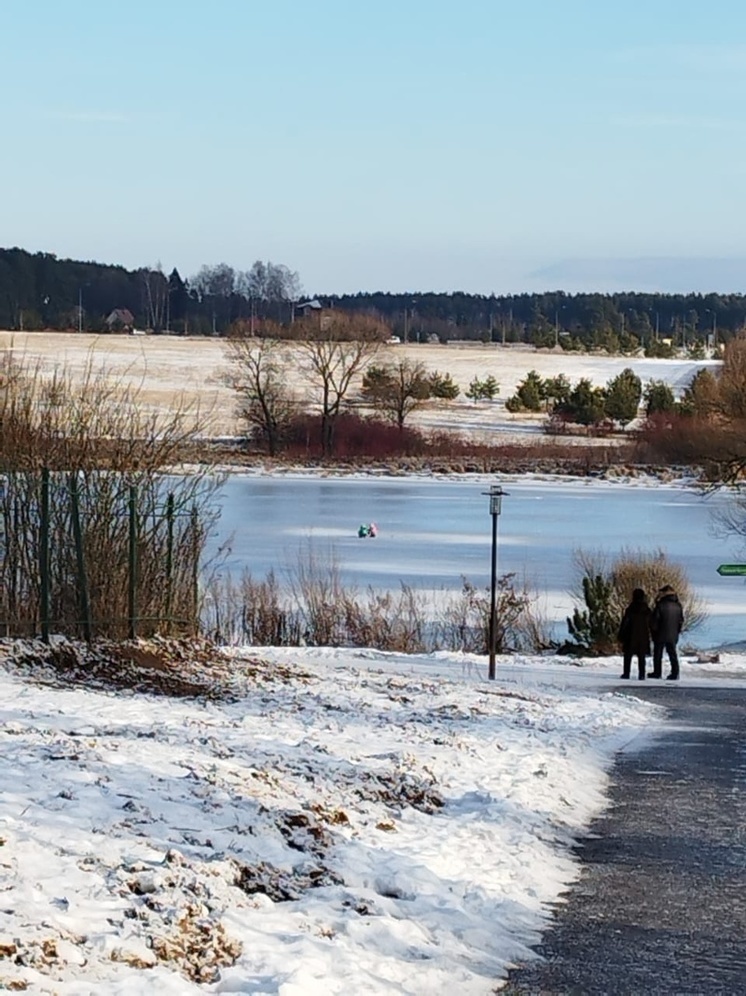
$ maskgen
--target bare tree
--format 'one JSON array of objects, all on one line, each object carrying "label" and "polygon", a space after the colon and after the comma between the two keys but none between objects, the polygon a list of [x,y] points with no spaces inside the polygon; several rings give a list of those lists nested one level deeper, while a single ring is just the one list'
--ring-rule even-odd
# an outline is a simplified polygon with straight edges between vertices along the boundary
[{"label": "bare tree", "polygon": [[367,317],[336,313],[316,323],[316,319],[295,323],[306,336],[299,344],[304,356],[305,371],[309,380],[320,392],[322,454],[329,457],[333,450],[335,423],[342,411],[354,380],[365,368],[377,353],[386,330],[382,323]]},{"label": "bare tree", "polygon": [[423,405],[431,397],[430,380],[423,364],[400,358],[397,363],[378,366],[371,365],[364,374],[362,388],[363,396],[390,421],[402,429],[408,416]]},{"label": "bare tree", "polygon": [[229,298],[234,292],[236,284],[236,275],[234,269],[226,263],[220,263],[213,266],[203,265],[195,276],[190,279],[189,284],[197,293],[201,300],[207,297]]},{"label": "bare tree", "polygon": [[285,347],[276,339],[243,337],[230,340],[227,346],[227,354],[233,368],[228,380],[230,385],[238,393],[238,413],[243,422],[264,441],[270,456],[275,456],[279,449],[283,433],[294,414],[295,400],[287,386],[287,355]]},{"label": "bare tree", "polygon": [[196,292],[201,303],[208,305],[211,311],[212,334],[216,335],[219,329],[219,325],[224,326],[230,323],[233,296],[236,292],[236,274],[234,269],[226,263],[220,263],[213,266],[202,266],[198,273],[189,280],[189,287]]},{"label": "bare tree", "polygon": [[292,314],[295,302],[299,299],[302,293],[302,287],[298,273],[282,264],[275,264],[270,261],[256,260],[249,271],[237,275],[237,291],[251,302],[252,317],[259,310],[266,314],[269,306],[275,306],[276,316],[281,321],[284,306],[289,306]]},{"label": "bare tree", "polygon": [[295,305],[301,297],[303,293],[303,289],[300,277],[297,271],[293,271],[284,266],[284,289],[285,299],[289,302],[291,310],[291,321],[295,321]]},{"label": "bare tree", "polygon": [[139,271],[142,280],[143,290],[143,302],[146,319],[146,326],[158,332],[164,327],[167,301],[168,297],[168,281],[163,272],[159,261],[153,269],[144,268]]}]

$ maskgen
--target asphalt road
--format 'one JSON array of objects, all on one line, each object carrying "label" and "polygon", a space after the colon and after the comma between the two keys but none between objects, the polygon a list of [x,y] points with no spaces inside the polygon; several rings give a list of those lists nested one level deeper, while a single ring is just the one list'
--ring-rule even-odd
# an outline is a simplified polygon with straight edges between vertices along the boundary
[{"label": "asphalt road", "polygon": [[634,685],[629,692],[670,707],[671,724],[662,738],[638,752],[621,754],[615,767],[611,809],[594,826],[577,851],[583,864],[582,877],[557,908],[554,925],[536,951],[543,958],[514,970],[501,996],[516,994],[580,996],[670,994],[678,996],[711,996],[715,994],[746,994],[746,688],[687,688],[685,683],[672,687],[646,682],[644,689]]}]

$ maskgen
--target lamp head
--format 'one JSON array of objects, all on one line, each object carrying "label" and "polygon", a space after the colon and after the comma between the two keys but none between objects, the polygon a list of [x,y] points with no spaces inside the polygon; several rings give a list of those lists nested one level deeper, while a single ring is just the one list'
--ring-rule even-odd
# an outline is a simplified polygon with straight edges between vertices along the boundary
[{"label": "lamp head", "polygon": [[490,515],[497,516],[501,515],[502,498],[509,493],[504,491],[500,485],[493,485],[488,492],[483,492],[490,498]]}]

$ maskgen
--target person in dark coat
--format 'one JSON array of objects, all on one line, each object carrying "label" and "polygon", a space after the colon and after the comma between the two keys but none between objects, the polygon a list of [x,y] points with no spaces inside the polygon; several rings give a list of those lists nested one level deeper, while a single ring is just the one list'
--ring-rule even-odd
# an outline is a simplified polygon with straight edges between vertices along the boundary
[{"label": "person in dark coat", "polygon": [[646,658],[650,653],[650,629],[651,611],[645,591],[637,587],[633,592],[631,601],[625,610],[621,621],[618,635],[623,649],[623,668],[622,679],[629,679],[632,660],[633,656],[637,656],[639,680],[644,680],[646,676]]},{"label": "person in dark coat", "polygon": [[679,680],[679,660],[676,648],[684,619],[682,606],[674,589],[669,585],[665,585],[659,590],[652,614],[650,627],[653,640],[653,671],[647,676],[660,679],[662,675],[662,667],[663,651],[666,651],[670,665],[670,672],[667,676],[667,680]]}]

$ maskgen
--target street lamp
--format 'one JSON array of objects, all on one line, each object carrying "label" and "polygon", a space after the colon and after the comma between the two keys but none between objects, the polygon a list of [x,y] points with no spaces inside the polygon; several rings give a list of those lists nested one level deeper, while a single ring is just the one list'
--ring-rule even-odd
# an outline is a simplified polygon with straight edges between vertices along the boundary
[{"label": "street lamp", "polygon": [[489,510],[492,517],[491,577],[491,594],[488,643],[489,643],[489,667],[488,676],[490,680],[494,680],[496,676],[495,655],[496,623],[497,558],[497,521],[502,509],[502,498],[510,493],[504,491],[500,485],[491,485],[489,491],[481,493],[490,497]]}]

